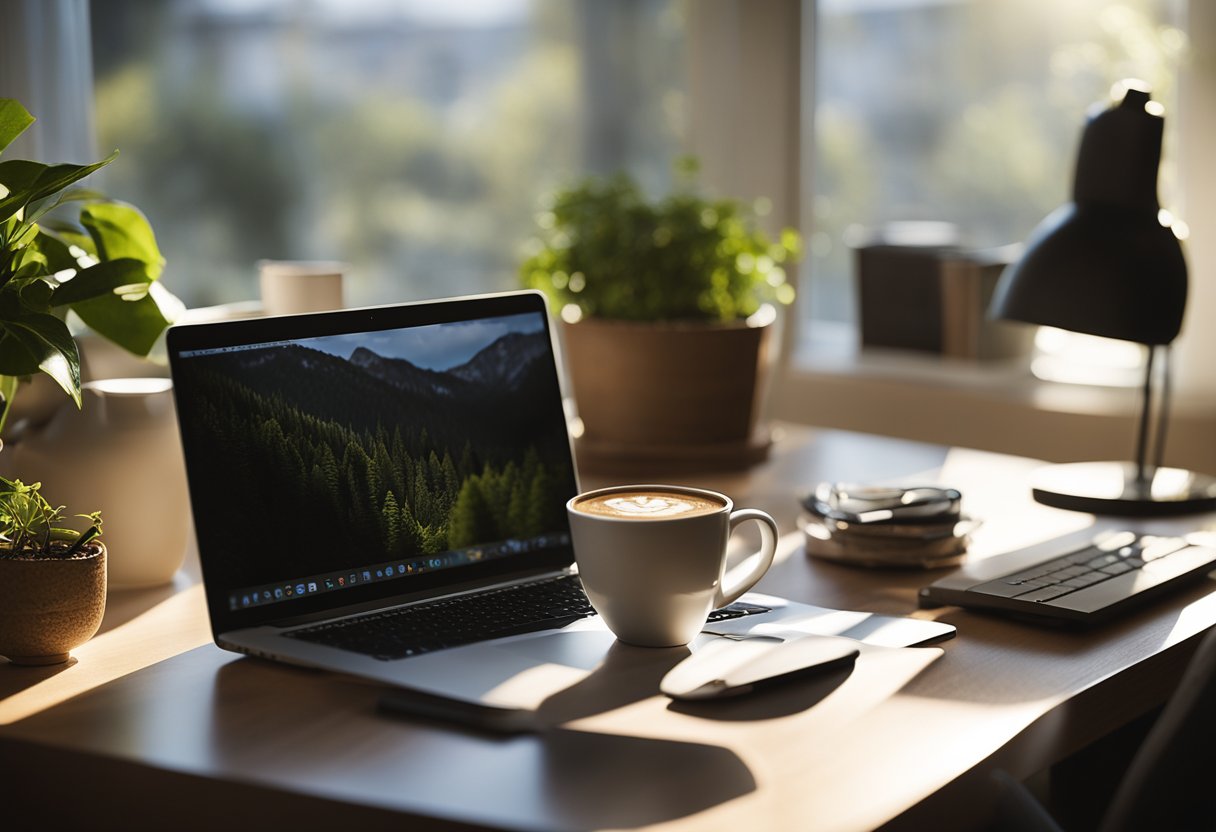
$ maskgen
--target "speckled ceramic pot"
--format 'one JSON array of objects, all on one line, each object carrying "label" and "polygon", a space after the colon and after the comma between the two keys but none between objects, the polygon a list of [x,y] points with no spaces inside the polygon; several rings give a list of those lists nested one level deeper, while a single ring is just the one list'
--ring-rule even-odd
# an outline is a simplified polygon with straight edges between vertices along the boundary
[{"label": "speckled ceramic pot", "polygon": [[71,650],[89,640],[98,630],[104,614],[107,588],[106,551],[103,543],[95,542],[86,546],[92,554],[72,559],[15,559],[0,557],[0,653],[16,665],[48,665],[67,661]]}]

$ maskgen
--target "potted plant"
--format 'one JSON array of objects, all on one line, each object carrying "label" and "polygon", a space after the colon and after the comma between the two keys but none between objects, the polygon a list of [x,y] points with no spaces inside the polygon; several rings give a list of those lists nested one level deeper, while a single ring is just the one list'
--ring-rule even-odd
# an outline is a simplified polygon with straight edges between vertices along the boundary
[{"label": "potted plant", "polygon": [[[70,311],[98,334],[137,355],[146,356],[182,306],[158,281],[165,265],[148,222],[136,208],[74,185],[115,158],[113,154],[93,164],[47,164],[26,160],[0,158],[0,430],[8,423],[19,388],[32,378],[48,377],[79,407],[82,401],[81,354],[67,322]],[[63,510],[50,508],[35,487],[4,479],[0,484],[0,509],[7,505],[7,520],[0,515],[0,531],[9,535],[0,576],[0,644],[9,645],[30,626],[53,632],[62,627],[86,638],[94,632],[104,605],[94,610],[93,602],[59,602],[60,624],[29,625],[24,612],[45,609],[41,600],[71,588],[105,595],[105,555],[81,539],[58,526]],[[0,99],[0,155],[35,119],[14,99]],[[82,481],[91,473],[78,454],[68,461],[72,482]],[[44,644],[43,661],[65,660],[68,647],[53,650]],[[20,661],[9,648],[0,652]],[[64,551],[62,540],[74,541]]]},{"label": "potted plant", "polygon": [[[0,430],[5,426],[20,381],[44,373],[80,406],[81,400],[80,352],[66,321],[69,310],[98,334],[137,355],[146,357],[163,331],[182,309],[181,303],[158,282],[165,265],[149,223],[134,206],[107,199],[96,191],[72,186],[114,159],[117,152],[93,164],[47,164],[26,160],[0,160]],[[0,155],[35,119],[14,99],[0,99]]]},{"label": "potted plant", "polygon": [[0,654],[16,664],[45,665],[68,661],[70,650],[90,639],[100,626],[106,602],[106,548],[99,539],[102,522],[99,512],[79,516],[89,523],[83,533],[62,526],[64,506],[52,507],[40,493],[40,484],[28,485],[0,477]]},{"label": "potted plant", "polygon": [[650,201],[629,176],[588,177],[557,193],[539,219],[540,233],[519,271],[522,284],[546,293],[563,321],[564,353],[583,430],[579,441],[580,464],[602,468],[648,460],[712,466],[751,462],[766,450],[767,442],[756,442],[756,423],[775,304],[788,305],[795,294],[784,270],[799,255],[800,237],[788,228],[774,241],[758,228],[755,216],[736,200],[704,198],[695,189],[696,161],[684,159],[678,167],[678,188],[667,197]]}]

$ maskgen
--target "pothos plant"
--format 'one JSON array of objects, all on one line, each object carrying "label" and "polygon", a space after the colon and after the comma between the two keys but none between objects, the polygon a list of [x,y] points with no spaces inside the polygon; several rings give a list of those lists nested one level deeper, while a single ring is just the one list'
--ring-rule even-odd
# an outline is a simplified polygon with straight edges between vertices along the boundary
[{"label": "pothos plant", "polygon": [[40,484],[27,485],[18,480],[13,481],[0,477],[0,539],[6,544],[0,551],[0,556],[68,559],[86,551],[85,546],[101,535],[102,519],[99,512],[76,516],[88,522],[88,527],[83,532],[60,526],[65,518],[65,506],[54,507],[40,494]]},{"label": "pothos plant", "polygon": [[[50,164],[18,159],[0,159],[0,429],[4,426],[20,380],[43,372],[81,406],[80,354],[65,317],[69,309],[94,331],[136,355],[147,356],[165,328],[182,309],[181,303],[158,282],[165,264],[148,221],[134,206],[107,199],[95,190],[71,186],[113,161],[118,151],[92,164]],[[0,154],[35,120],[15,99],[0,99]]]}]

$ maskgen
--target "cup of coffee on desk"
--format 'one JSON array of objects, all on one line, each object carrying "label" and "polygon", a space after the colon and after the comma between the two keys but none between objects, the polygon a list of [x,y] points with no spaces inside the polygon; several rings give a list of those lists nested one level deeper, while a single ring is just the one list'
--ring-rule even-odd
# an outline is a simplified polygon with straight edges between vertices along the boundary
[{"label": "cup of coffee on desk", "polygon": [[[773,562],[778,534],[775,522],[767,513],[754,509],[737,509],[726,495],[707,490],[667,485],[633,485],[600,489],[579,495],[567,503],[576,563],[589,601],[620,641],[638,646],[663,647],[686,645],[698,634],[712,610],[730,604],[758,582]],[[761,533],[761,550],[727,570],[727,543],[734,528],[748,520],[758,521]]]}]

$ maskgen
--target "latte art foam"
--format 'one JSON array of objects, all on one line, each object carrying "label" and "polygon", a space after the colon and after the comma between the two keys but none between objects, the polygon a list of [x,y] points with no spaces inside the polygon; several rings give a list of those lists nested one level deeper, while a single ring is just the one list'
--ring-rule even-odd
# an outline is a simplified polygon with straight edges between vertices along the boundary
[{"label": "latte art foam", "polygon": [[721,510],[725,506],[723,502],[698,495],[676,492],[641,491],[627,492],[603,494],[580,500],[573,505],[576,510],[588,514],[625,519],[661,519],[706,514]]}]

